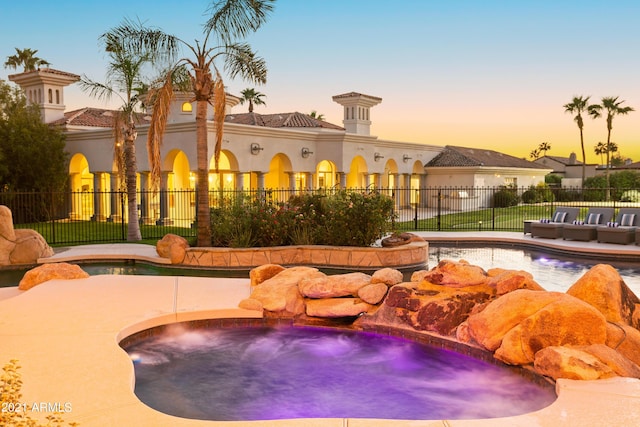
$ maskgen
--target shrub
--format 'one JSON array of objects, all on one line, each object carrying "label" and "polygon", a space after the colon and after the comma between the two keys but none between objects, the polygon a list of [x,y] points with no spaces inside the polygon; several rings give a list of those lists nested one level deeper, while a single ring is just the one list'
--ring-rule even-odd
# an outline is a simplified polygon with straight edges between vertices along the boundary
[{"label": "shrub", "polygon": [[555,174],[549,174],[545,176],[545,183],[551,185],[557,185],[557,186],[561,185],[562,180],[562,176]]},{"label": "shrub", "polygon": [[518,205],[520,199],[515,188],[505,187],[501,187],[498,191],[494,193],[493,198],[493,203],[494,207],[507,207],[514,206]]},{"label": "shrub", "polygon": [[287,203],[277,203],[266,197],[251,198],[246,196],[226,201],[219,206],[211,210],[212,232],[212,246],[246,247],[255,246],[261,247],[297,244],[319,244],[339,246],[369,246],[393,229],[394,211],[393,199],[378,193],[364,193],[340,191],[332,195],[318,193],[293,196]]},{"label": "shrub", "polygon": [[523,202],[529,204],[545,202],[552,202],[555,200],[555,196],[549,187],[542,183],[535,186],[530,186],[530,188],[523,192],[521,198]]},{"label": "shrub", "polygon": [[636,203],[640,202],[640,191],[636,190],[629,190],[624,192],[620,198],[620,201],[625,202],[632,202]]}]

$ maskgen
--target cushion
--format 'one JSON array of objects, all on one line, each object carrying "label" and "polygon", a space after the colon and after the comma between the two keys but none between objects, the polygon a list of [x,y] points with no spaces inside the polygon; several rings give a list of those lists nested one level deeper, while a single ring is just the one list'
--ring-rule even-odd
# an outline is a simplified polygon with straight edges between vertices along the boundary
[{"label": "cushion", "polygon": [[590,213],[587,217],[585,223],[588,224],[592,225],[601,223],[600,222],[601,214],[597,213]]},{"label": "cushion", "polygon": [[635,218],[635,214],[623,214],[620,221],[620,226],[632,226],[634,222]]},{"label": "cushion", "polygon": [[556,222],[560,223],[564,222],[565,219],[567,214],[566,212],[556,212],[553,217],[552,220],[552,222]]}]

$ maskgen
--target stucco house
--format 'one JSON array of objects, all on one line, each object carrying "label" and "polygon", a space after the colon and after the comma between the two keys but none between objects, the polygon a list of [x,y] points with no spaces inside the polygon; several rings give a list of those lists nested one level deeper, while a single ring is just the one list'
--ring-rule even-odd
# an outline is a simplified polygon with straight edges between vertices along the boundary
[{"label": "stucco house", "polygon": [[[382,102],[381,98],[356,92],[349,92],[331,97],[343,110],[343,127],[297,112],[274,114],[242,113],[233,111],[241,99],[227,94],[227,107],[219,172],[215,172],[213,156],[215,140],[212,108],[208,113],[209,124],[210,188],[232,190],[271,188],[275,189],[364,188],[379,188],[394,194],[398,209],[414,204],[426,206],[431,202],[416,189],[437,186],[489,186],[510,184],[525,185],[535,184],[542,181],[551,168],[492,151],[387,140],[370,135],[373,107]],[[22,87],[29,101],[40,105],[44,122],[63,128],[66,134],[66,149],[70,154],[69,173],[72,191],[109,191],[118,187],[114,158],[113,111],[88,107],[73,111],[64,111],[64,87],[79,80],[78,75],[48,68],[34,71],[12,75],[8,78]],[[193,189],[195,184],[196,146],[195,141],[195,112],[188,93],[176,93],[169,116],[162,148],[162,169],[161,190]],[[140,189],[148,189],[149,167],[145,149],[150,115],[148,111],[139,114],[138,135],[136,147]],[[79,218],[91,217],[100,220],[119,214],[113,201],[96,197],[86,205],[74,207],[74,215]],[[146,199],[141,208],[143,217],[151,221],[177,214],[168,201],[156,203]],[[463,164],[445,161],[453,152],[468,160]]]},{"label": "stucco house", "polygon": [[[569,157],[552,156],[546,155],[535,160],[532,162],[541,166],[552,168],[552,173],[562,177],[562,187],[582,187],[582,167],[583,163],[578,160],[575,153],[571,153]],[[585,166],[585,178],[596,176],[596,164],[591,164],[587,163]]]}]

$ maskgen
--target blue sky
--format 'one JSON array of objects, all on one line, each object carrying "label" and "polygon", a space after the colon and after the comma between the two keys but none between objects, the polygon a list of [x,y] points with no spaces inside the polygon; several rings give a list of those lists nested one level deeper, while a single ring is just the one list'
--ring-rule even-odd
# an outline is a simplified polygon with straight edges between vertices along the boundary
[{"label": "blue sky", "polygon": [[[278,0],[268,23],[247,41],[267,60],[269,74],[266,86],[225,79],[231,94],[252,86],[266,95],[266,107],[257,107],[256,112],[271,113],[317,110],[333,123],[342,124],[342,110],[330,97],[351,90],[383,98],[383,102],[371,111],[372,133],[384,139],[494,149],[524,158],[543,140],[551,145],[550,155],[567,156],[580,150],[578,128],[561,106],[577,95],[591,95],[594,102],[605,96],[620,96],[630,106],[640,109],[640,1],[505,1],[405,0],[397,3],[386,0]],[[190,42],[201,38],[208,0],[165,1],[117,0],[97,3],[73,0],[1,1],[0,57],[3,61],[14,52],[14,47],[39,49],[37,55],[51,62],[53,68],[84,75],[103,82],[106,61],[97,37],[126,18],[139,19]],[[615,119],[612,139],[624,155],[640,161],[640,111]],[[585,144],[589,161],[600,161],[592,152],[597,141],[607,141],[605,120],[585,119]],[[68,110],[88,106],[104,107],[106,103],[89,97],[74,86],[65,91]],[[0,80],[15,71],[1,68]]]}]

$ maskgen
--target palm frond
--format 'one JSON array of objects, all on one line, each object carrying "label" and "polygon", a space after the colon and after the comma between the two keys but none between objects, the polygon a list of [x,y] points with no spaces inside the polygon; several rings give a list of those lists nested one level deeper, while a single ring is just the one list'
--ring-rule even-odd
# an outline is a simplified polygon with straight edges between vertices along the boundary
[{"label": "palm frond", "polygon": [[216,140],[214,152],[215,168],[217,174],[219,171],[219,159],[222,146],[223,130],[226,108],[226,96],[224,84],[219,72],[216,69],[216,76],[214,82],[214,121],[216,128]]},{"label": "palm frond", "polygon": [[266,83],[267,77],[267,71],[266,62],[263,58],[256,56],[249,45],[244,43],[234,43],[226,46],[225,65],[225,70],[229,73],[229,77],[233,79],[239,75],[243,78],[252,82],[262,84]]},{"label": "palm frond", "polygon": [[273,9],[276,0],[220,0],[214,2],[208,11],[211,12],[211,17],[207,22],[205,26],[207,32],[213,32],[219,36],[222,40],[228,41],[243,38],[251,32],[255,32],[260,26],[266,22],[268,15]]},{"label": "palm frond", "polygon": [[170,105],[174,96],[173,87],[173,80],[172,73],[167,73],[163,83],[159,88],[150,90],[150,97],[153,101],[153,110],[151,122],[148,132],[147,148],[150,167],[150,185],[153,190],[157,189],[160,183],[161,169],[161,148],[168,117]]}]

